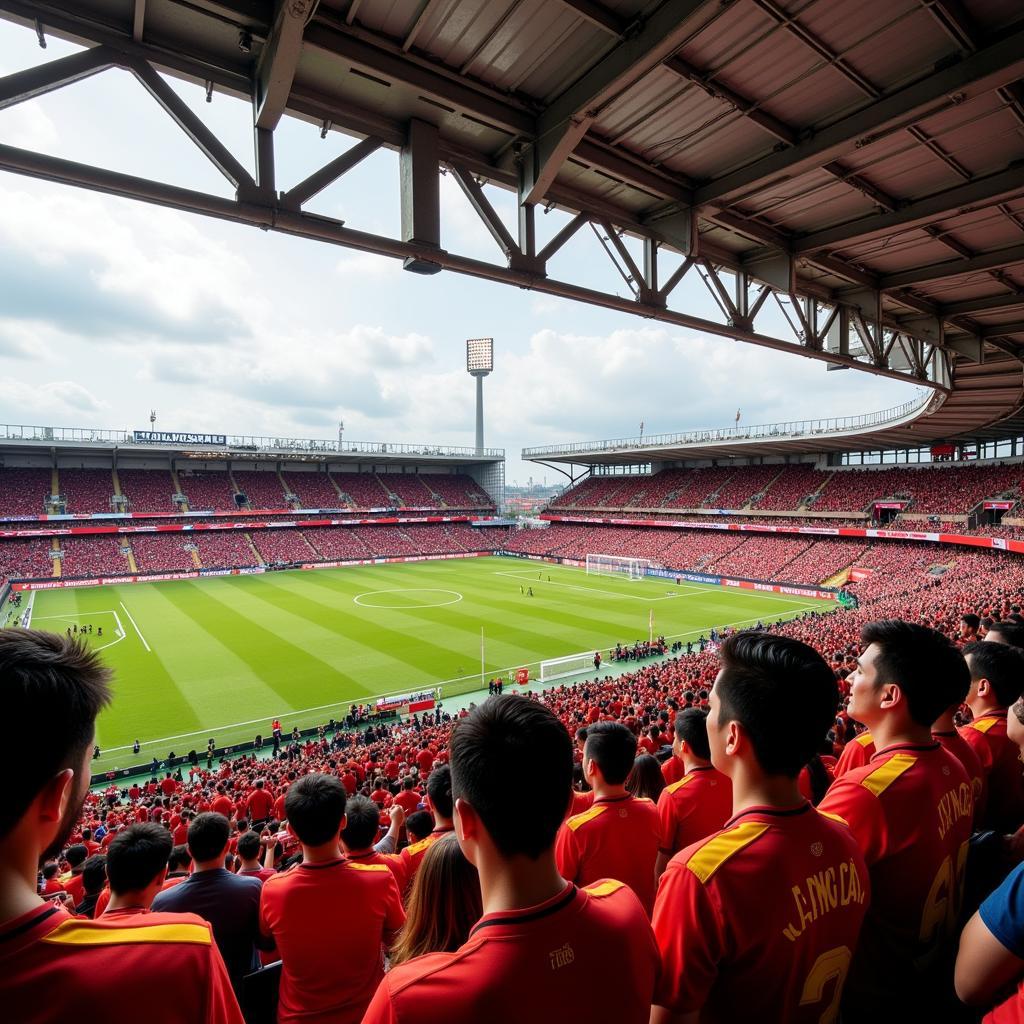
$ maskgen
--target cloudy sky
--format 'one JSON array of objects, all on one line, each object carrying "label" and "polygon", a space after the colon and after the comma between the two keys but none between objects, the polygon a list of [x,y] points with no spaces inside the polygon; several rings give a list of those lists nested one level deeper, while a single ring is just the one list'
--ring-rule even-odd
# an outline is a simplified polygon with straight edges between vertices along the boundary
[{"label": "cloudy sky", "polygon": [[[738,406],[746,424],[880,410],[917,394],[911,386],[850,371],[828,373],[821,363],[446,272],[428,279],[404,272],[397,261],[0,173],[0,422],[127,429],[147,427],[150,408],[156,408],[159,429],[333,438],[343,418],[347,440],[472,444],[474,383],[464,372],[464,338],[494,336],[496,369],[485,385],[487,444],[507,449],[509,482],[552,473],[519,461],[521,447],[573,440],[635,436],[642,420],[648,433],[731,425]],[[130,75],[110,71],[50,95],[0,112],[0,142],[227,196],[229,186]],[[345,220],[347,226],[398,235],[398,168],[396,155],[378,151],[306,208]],[[286,118],[277,131],[278,189],[286,189],[352,144],[336,133],[321,141],[317,127]],[[252,166],[248,105],[217,95],[208,105],[201,89],[174,82],[173,86],[245,165]],[[591,232],[583,230],[559,253],[548,269],[552,276],[623,293],[626,288]],[[450,176],[442,179],[442,244],[465,255],[494,260],[498,252]],[[0,76],[70,53],[74,48],[52,38],[42,52],[33,32],[0,20]],[[674,292],[675,307],[711,318],[718,312],[701,283],[687,280]],[[558,230],[565,217],[556,212],[539,219],[539,245]],[[491,189],[489,197],[512,225],[515,204],[509,194]]]}]

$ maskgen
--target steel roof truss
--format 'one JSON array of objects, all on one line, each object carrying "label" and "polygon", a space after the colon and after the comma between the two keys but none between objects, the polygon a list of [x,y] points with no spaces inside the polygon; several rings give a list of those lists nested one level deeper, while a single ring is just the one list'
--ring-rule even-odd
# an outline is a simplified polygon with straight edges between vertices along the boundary
[{"label": "steel roof truss", "polygon": [[0,110],[31,100],[106,70],[119,63],[121,57],[114,51],[102,45],[44,63],[0,78]]},{"label": "steel roof truss", "polygon": [[315,8],[317,0],[285,0],[278,3],[277,15],[269,38],[262,52],[255,74],[254,114],[256,127],[275,130],[286,109],[303,44],[303,34],[308,18]]}]

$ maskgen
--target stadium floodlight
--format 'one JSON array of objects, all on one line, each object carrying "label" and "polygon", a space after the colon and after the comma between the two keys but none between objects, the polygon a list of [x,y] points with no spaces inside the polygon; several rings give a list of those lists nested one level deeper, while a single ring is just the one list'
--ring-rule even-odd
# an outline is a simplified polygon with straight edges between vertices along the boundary
[{"label": "stadium floodlight", "polygon": [[483,416],[483,378],[493,371],[493,338],[479,338],[477,339],[468,339],[466,344],[467,372],[476,379],[476,451],[478,455],[482,454],[484,445]]}]

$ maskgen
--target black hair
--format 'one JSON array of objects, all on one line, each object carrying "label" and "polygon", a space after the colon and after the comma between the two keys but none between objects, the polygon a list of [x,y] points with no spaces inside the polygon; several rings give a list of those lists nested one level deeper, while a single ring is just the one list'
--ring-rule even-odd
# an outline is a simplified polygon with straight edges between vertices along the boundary
[{"label": "black hair", "polygon": [[432,807],[442,818],[451,819],[453,812],[452,779],[450,766],[446,765],[441,765],[433,768],[427,780],[426,790]]},{"label": "black hair", "polygon": [[887,619],[867,623],[862,627],[861,638],[864,647],[875,644],[879,652],[876,664],[879,684],[896,683],[906,699],[910,716],[918,725],[929,726],[947,709],[962,702],[970,688],[970,674],[962,652],[945,635],[932,628],[896,619]]},{"label": "black hair", "polygon": [[[41,741],[36,729],[20,727],[10,730],[0,748],[0,775],[11,780],[0,806],[0,838],[9,834],[38,794],[59,772],[72,768],[78,776],[86,750],[93,745],[96,715],[110,702],[110,671],[82,639],[30,629],[0,629],[0,698],[8,721],[19,723],[45,723],[45,741]],[[89,781],[76,779],[80,787]],[[77,806],[70,813],[77,816]]]},{"label": "black hair", "polygon": [[980,627],[981,621],[980,617],[973,613],[966,613],[961,616],[960,621],[975,631]]},{"label": "black hair", "polygon": [[964,649],[963,653],[968,659],[970,678],[975,681],[986,678],[992,687],[999,705],[1007,708],[1018,700],[1024,690],[1024,654],[1016,647],[986,640],[969,644]]},{"label": "black hair", "polygon": [[838,702],[838,688],[832,671],[819,653],[806,644],[792,638],[751,631],[732,634],[720,647],[721,670],[713,688],[719,704],[718,721],[720,725],[733,721],[739,723],[750,738],[756,759],[765,774],[795,778],[814,754],[833,721]]},{"label": "black hair", "polygon": [[1000,621],[992,623],[987,632],[987,637],[996,634],[1000,636],[1003,644],[1019,649],[1024,648],[1024,624],[1013,621]]},{"label": "black hair", "polygon": [[131,825],[118,834],[110,843],[107,853],[107,874],[112,892],[117,895],[141,891],[151,884],[166,867],[173,843],[170,833],[161,826],[154,823],[137,823]]},{"label": "black hair", "polygon": [[339,837],[342,821],[346,813],[347,798],[345,787],[337,776],[313,773],[304,775],[289,787],[285,800],[285,812],[291,829],[303,844],[309,846],[319,846]]},{"label": "black hair", "polygon": [[230,833],[230,826],[228,820],[224,815],[214,812],[204,812],[199,814],[190,822],[187,832],[187,843],[192,858],[196,863],[209,861],[220,856],[228,844]]},{"label": "black hair", "polygon": [[706,721],[708,712],[703,709],[689,708],[677,714],[674,730],[677,741],[686,743],[693,751],[696,756],[704,760],[710,760],[710,748],[708,738]]},{"label": "black hair", "polygon": [[101,854],[93,854],[87,858],[84,864],[82,873],[83,883],[83,893],[88,894],[95,894],[101,891],[106,881],[106,857]]},{"label": "black hair", "polygon": [[84,863],[88,856],[88,848],[83,844],[74,844],[67,849],[65,856],[68,863],[72,868],[80,865]]},{"label": "black hair", "polygon": [[364,850],[376,841],[379,831],[380,811],[375,803],[362,795],[355,795],[348,800],[346,806],[347,823],[341,834],[342,840],[350,850]]},{"label": "black hair", "polygon": [[[500,853],[506,857],[522,855],[535,859],[551,847],[569,806],[573,767],[572,738],[554,713],[544,705],[520,695],[490,697],[453,726],[450,743],[453,792],[456,798],[466,800],[473,808]],[[523,794],[530,794],[530,814],[522,814],[521,803]]]},{"label": "black hair", "polygon": [[249,830],[240,835],[237,840],[236,849],[239,856],[246,860],[250,860],[258,857],[261,847],[260,838],[259,834],[253,831]]},{"label": "black hair", "polygon": [[188,846],[184,844],[176,845],[172,848],[168,857],[168,871],[182,870],[186,870],[191,863],[192,859]]},{"label": "black hair", "polygon": [[432,831],[434,827],[434,822],[430,813],[425,810],[420,810],[412,813],[406,819],[405,826],[411,840],[417,841],[427,837]]},{"label": "black hair", "polygon": [[594,760],[600,769],[605,781],[610,785],[622,785],[626,780],[633,766],[637,750],[637,738],[626,726],[618,722],[597,722],[589,728],[583,757]]}]

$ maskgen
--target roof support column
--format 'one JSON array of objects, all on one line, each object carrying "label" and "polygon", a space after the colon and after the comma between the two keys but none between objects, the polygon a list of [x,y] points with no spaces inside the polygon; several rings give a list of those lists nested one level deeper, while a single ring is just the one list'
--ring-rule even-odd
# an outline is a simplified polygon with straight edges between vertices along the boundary
[{"label": "roof support column", "polygon": [[[440,251],[439,143],[437,126],[413,118],[409,123],[406,142],[400,153],[401,241],[419,244],[428,250]],[[406,257],[403,262],[403,269],[422,274],[435,274],[442,269],[441,263],[433,262],[425,253],[424,257]]]}]

